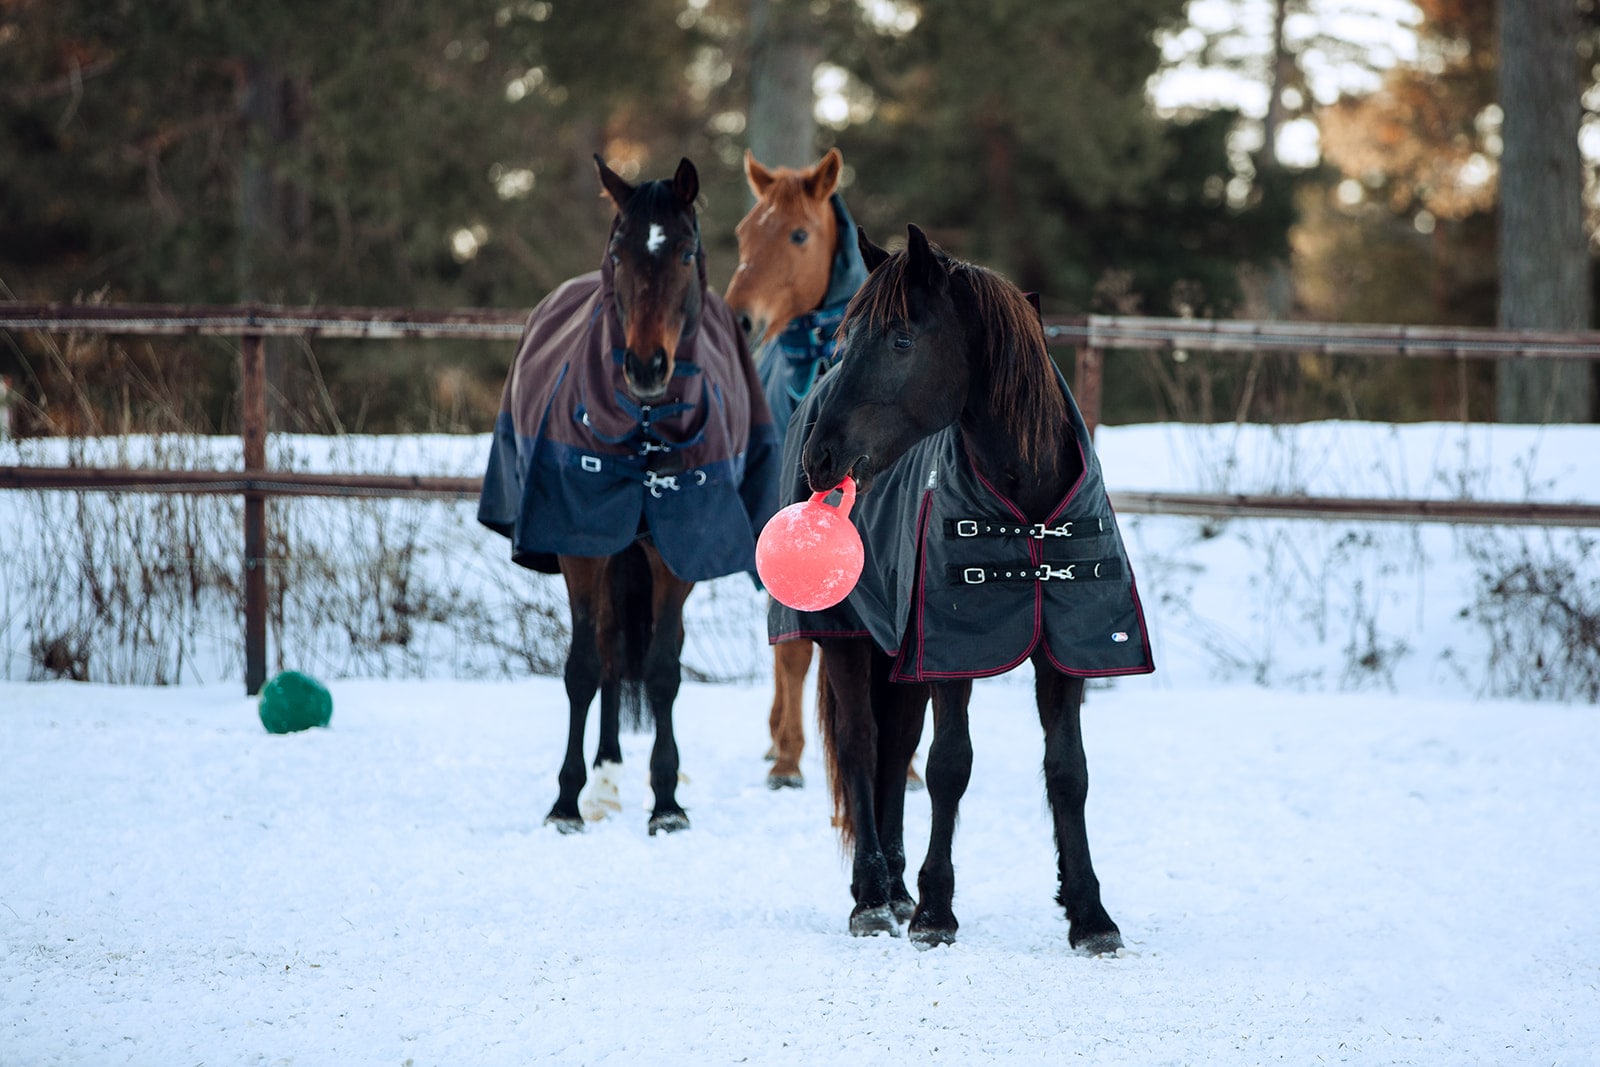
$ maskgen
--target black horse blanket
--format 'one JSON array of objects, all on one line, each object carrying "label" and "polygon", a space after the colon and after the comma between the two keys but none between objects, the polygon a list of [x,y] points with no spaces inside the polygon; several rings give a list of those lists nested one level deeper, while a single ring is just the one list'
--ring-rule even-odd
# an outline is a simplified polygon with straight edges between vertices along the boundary
[{"label": "black horse blanket", "polygon": [[856,226],[840,195],[834,192],[829,199],[838,227],[837,245],[832,262],[828,287],[819,306],[790,320],[785,329],[759,350],[756,356],[758,372],[776,426],[785,428],[797,405],[811,390],[821,373],[833,365],[837,357],[837,327],[843,319],[848,303],[868,276],[856,239]]},{"label": "black horse blanket", "polygon": [[[1082,476],[1045,522],[1033,524],[973,468],[954,426],[928,438],[879,475],[870,491],[858,497],[850,517],[862,535],[865,559],[861,581],[843,603],[820,612],[803,612],[769,601],[769,640],[866,636],[895,658],[893,679],[911,682],[995,675],[1014,669],[1042,646],[1050,662],[1063,673],[1085,677],[1148,673],[1154,666],[1137,589],[1086,426],[1058,370],[1083,465]],[[823,402],[838,378],[829,376],[801,404],[789,426],[784,452],[784,505],[812,495],[800,465],[800,452]]]},{"label": "black horse blanket", "polygon": [[621,333],[609,258],[600,270],[563,283],[535,307],[523,333],[497,418],[477,516],[481,523],[511,539],[512,560],[535,570],[557,572],[557,555],[610,556],[647,532],[674,575],[691,582],[744,571],[754,574],[754,537],[777,508],[779,439],[744,340],[726,303],[706,288],[703,254],[699,272],[703,298],[699,323],[677,349],[674,374],[667,398],[646,406],[633,401],[623,382]]}]

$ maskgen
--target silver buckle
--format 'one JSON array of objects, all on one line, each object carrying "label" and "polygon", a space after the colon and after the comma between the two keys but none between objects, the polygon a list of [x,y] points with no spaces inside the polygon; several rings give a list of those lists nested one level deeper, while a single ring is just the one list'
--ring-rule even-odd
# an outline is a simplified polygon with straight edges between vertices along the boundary
[{"label": "silver buckle", "polygon": [[647,471],[644,484],[653,496],[659,499],[661,495],[659,489],[664,488],[676,491],[679,487],[677,484],[675,475],[660,476],[656,471]]},{"label": "silver buckle", "polygon": [[580,468],[586,472],[597,473],[602,470],[602,461],[598,456],[584,455],[580,457]]},{"label": "silver buckle", "polygon": [[964,537],[974,537],[978,535],[978,524],[976,520],[966,519],[964,520],[956,520],[955,529],[957,536]]},{"label": "silver buckle", "polygon": [[1072,564],[1061,568],[1053,568],[1046,564],[1041,566],[1037,573],[1038,580],[1047,581],[1052,579],[1075,580],[1073,571],[1076,564]]},{"label": "silver buckle", "polygon": [[963,579],[965,583],[975,585],[984,583],[986,579],[986,575],[983,567],[967,567],[963,572]]},{"label": "silver buckle", "polygon": [[1035,539],[1042,539],[1048,536],[1071,537],[1071,528],[1073,524],[1069,521],[1060,526],[1051,528],[1042,523],[1036,523],[1031,527],[1030,536]]}]

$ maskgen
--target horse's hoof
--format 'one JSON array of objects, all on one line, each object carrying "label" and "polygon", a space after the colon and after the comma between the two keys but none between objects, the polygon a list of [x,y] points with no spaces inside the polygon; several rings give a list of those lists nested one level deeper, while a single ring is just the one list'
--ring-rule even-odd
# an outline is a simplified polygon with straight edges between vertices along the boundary
[{"label": "horse's hoof", "polygon": [[909,792],[920,792],[926,789],[925,782],[919,774],[913,769],[908,768],[906,783],[906,790]]},{"label": "horse's hoof", "polygon": [[1074,948],[1078,953],[1093,957],[1114,957],[1120,955],[1124,947],[1119,931],[1114,929],[1110,931],[1088,935],[1074,944]]},{"label": "horse's hoof", "polygon": [[665,812],[651,815],[648,825],[649,836],[655,836],[658,832],[665,833],[671,833],[687,829],[691,826],[687,813],[679,812]]},{"label": "horse's hoof", "polygon": [[911,920],[915,912],[916,903],[908,897],[892,900],[890,906],[893,916],[898,923],[905,924]]},{"label": "horse's hoof", "polygon": [[778,751],[776,745],[772,745],[764,754],[763,759],[768,762],[772,762],[777,759]]},{"label": "horse's hoof", "polygon": [[909,932],[909,937],[913,945],[920,950],[925,950],[954,943],[956,939],[956,932],[954,928],[948,929],[922,928],[912,927]]},{"label": "horse's hoof", "polygon": [[769,772],[767,776],[767,785],[769,789],[775,791],[788,788],[795,789],[803,788],[805,783],[801,773],[787,774],[781,774]]},{"label": "horse's hoof", "polygon": [[553,812],[545,818],[545,825],[552,826],[563,834],[571,834],[583,832],[585,828],[584,819],[580,816],[564,815]]},{"label": "horse's hoof", "polygon": [[893,937],[900,937],[900,931],[892,910],[886,904],[865,908],[859,908],[850,916],[850,931],[854,936],[863,937],[886,933]]}]

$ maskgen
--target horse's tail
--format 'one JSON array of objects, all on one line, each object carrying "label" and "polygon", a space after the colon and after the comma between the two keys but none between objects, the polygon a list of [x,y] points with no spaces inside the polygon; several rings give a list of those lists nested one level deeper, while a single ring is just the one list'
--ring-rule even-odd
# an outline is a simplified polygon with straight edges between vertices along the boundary
[{"label": "horse's tail", "polygon": [[851,785],[848,776],[839,772],[839,748],[846,730],[838,720],[840,708],[828,678],[825,647],[819,646],[818,665],[818,691],[817,700],[819,727],[834,810],[832,822],[839,834],[841,846],[848,852],[853,848],[856,831],[853,819],[853,804],[849,792]]},{"label": "horse's tail", "polygon": [[653,581],[649,562],[641,545],[635,541],[612,560],[611,603],[616,632],[614,649],[619,661],[620,695],[620,727],[630,732],[640,732],[650,725],[653,719],[649,702],[645,699],[644,670],[645,655],[652,635]]}]

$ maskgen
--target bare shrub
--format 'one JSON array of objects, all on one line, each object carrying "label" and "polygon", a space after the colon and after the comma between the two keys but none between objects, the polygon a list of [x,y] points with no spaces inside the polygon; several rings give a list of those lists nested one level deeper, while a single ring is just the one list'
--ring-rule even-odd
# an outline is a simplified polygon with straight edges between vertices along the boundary
[{"label": "bare shrub", "polygon": [[1489,636],[1488,685],[1494,696],[1600,703],[1600,565],[1596,561],[1597,537],[1578,532],[1545,533],[1491,536],[1468,544],[1478,571],[1477,596],[1469,611]]}]

